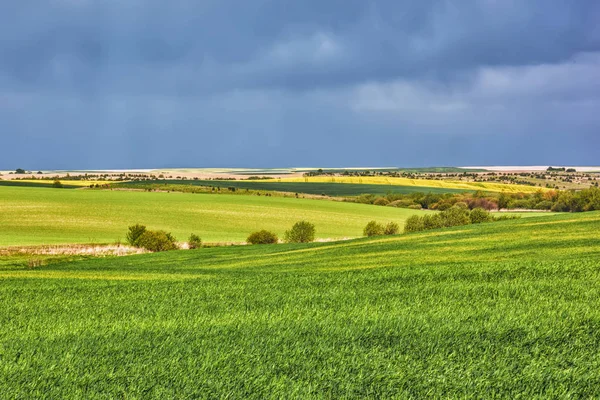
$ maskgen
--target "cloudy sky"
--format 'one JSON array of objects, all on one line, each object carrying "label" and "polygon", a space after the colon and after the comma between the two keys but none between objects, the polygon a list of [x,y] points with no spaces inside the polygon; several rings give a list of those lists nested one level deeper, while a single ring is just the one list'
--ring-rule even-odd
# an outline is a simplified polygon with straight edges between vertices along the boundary
[{"label": "cloudy sky", "polygon": [[482,165],[600,165],[600,0],[297,0],[0,0],[0,169],[63,169],[183,167],[402,166]]}]

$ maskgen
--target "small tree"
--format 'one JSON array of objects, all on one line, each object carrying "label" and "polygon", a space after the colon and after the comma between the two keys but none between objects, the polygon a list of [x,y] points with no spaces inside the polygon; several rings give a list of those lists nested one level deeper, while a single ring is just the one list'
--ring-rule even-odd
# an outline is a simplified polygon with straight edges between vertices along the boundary
[{"label": "small tree", "polygon": [[380,224],[375,221],[370,221],[365,227],[363,231],[363,235],[368,237],[375,236],[379,236],[384,234],[385,230],[384,226]]},{"label": "small tree", "polygon": [[18,167],[15,171],[16,174],[24,174],[27,172],[23,169],[19,168]]},{"label": "small tree", "polygon": [[159,231],[152,231],[146,230],[137,240],[137,246],[153,252],[157,252],[173,250],[177,249],[176,239],[169,233],[161,230]]},{"label": "small tree", "polygon": [[53,182],[52,187],[55,188],[63,188],[63,185],[60,180],[56,179]]},{"label": "small tree", "polygon": [[129,225],[128,231],[126,235],[126,241],[132,246],[137,246],[138,244],[138,240],[142,234],[146,232],[146,226],[138,224],[130,226]]},{"label": "small tree", "polygon": [[197,235],[192,233],[189,237],[188,240],[188,248],[191,249],[196,249],[201,247],[202,246],[202,242],[200,237]]},{"label": "small tree", "polygon": [[474,224],[488,222],[492,220],[492,218],[489,212],[482,208],[475,208],[470,212],[469,216],[471,223]]},{"label": "small tree", "polygon": [[424,229],[424,230],[435,229],[440,228],[444,226],[442,219],[439,214],[435,214],[431,215],[424,215],[422,218]]},{"label": "small tree", "polygon": [[256,244],[274,244],[278,242],[278,238],[276,234],[266,230],[262,230],[253,233],[249,235],[247,239],[247,243],[255,245]]},{"label": "small tree", "polygon": [[288,243],[306,243],[314,241],[315,235],[315,225],[307,221],[300,221],[295,223],[291,229],[291,230],[285,232],[285,241]]},{"label": "small tree", "polygon": [[499,196],[498,201],[498,210],[501,210],[507,208],[509,203],[510,199],[503,191]]},{"label": "small tree", "polygon": [[412,215],[406,220],[404,228],[404,232],[408,233],[411,232],[415,232],[422,231],[425,229],[424,222],[423,218],[417,215]]},{"label": "small tree", "polygon": [[467,225],[471,223],[468,209],[461,207],[454,206],[449,209],[441,212],[439,216],[441,219],[443,227],[451,227],[456,226]]},{"label": "small tree", "polygon": [[383,206],[387,206],[389,203],[389,202],[386,198],[382,197],[378,197],[373,203],[375,205]]},{"label": "small tree", "polygon": [[397,223],[393,222],[389,222],[386,226],[384,230],[384,234],[387,235],[394,235],[399,233],[399,226]]}]

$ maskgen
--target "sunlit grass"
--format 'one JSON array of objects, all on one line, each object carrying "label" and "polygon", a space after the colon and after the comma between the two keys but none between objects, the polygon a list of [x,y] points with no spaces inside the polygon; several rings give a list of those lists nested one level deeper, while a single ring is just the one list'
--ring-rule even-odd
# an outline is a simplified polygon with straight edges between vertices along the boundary
[{"label": "sunlit grass", "polygon": [[0,392],[4,398],[465,398],[596,398],[600,382],[600,237],[600,212],[498,222],[388,237],[367,238],[335,243],[227,247],[52,263],[34,269],[0,259]]},{"label": "sunlit grass", "polygon": [[317,239],[358,237],[369,220],[394,221],[402,226],[407,217],[422,211],[331,201],[275,197],[174,193],[97,190],[72,190],[41,188],[0,187],[0,246],[46,244],[81,243],[111,243],[124,238],[128,226],[137,223],[145,224],[152,229],[161,229],[172,232],[180,241],[185,241],[191,233],[199,234],[204,242],[243,242],[251,232],[263,229],[273,231],[281,237],[296,221],[307,220],[315,224]]}]

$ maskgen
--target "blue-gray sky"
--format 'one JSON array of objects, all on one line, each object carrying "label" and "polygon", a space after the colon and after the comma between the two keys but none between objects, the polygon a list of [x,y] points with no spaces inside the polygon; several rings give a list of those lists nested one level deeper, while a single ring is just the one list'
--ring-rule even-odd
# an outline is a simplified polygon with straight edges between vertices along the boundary
[{"label": "blue-gray sky", "polygon": [[64,169],[194,167],[376,166],[600,164],[600,1],[594,0],[317,0],[0,0],[0,169]]}]

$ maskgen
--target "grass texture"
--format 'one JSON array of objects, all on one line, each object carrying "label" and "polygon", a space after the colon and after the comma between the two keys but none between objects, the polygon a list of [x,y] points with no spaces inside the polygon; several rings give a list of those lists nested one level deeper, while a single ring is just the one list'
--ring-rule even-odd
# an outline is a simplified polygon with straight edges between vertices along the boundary
[{"label": "grass texture", "polygon": [[185,241],[192,232],[200,235],[204,242],[217,242],[244,241],[251,232],[263,229],[271,230],[280,236],[298,220],[307,220],[315,224],[317,238],[340,238],[361,236],[363,227],[371,220],[394,221],[402,225],[409,216],[423,211],[374,206],[333,201],[256,196],[225,195],[96,190],[71,190],[42,188],[0,187],[0,246],[75,243],[105,243],[123,240],[128,226],[137,223],[145,224],[152,229],[161,229],[172,232],[179,240]]},{"label": "grass texture", "polygon": [[598,396],[600,359],[600,212],[516,220],[389,237],[380,237],[335,243],[226,247],[125,257],[53,263],[31,270],[16,264],[0,264],[0,392],[6,398],[251,398],[592,398]]}]

